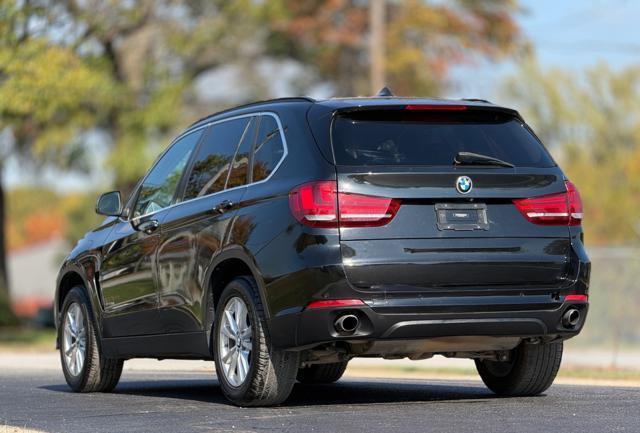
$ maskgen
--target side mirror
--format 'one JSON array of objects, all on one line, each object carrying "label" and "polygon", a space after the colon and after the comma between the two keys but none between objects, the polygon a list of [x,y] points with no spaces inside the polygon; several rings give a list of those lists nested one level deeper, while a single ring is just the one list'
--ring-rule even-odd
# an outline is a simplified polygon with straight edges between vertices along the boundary
[{"label": "side mirror", "polygon": [[96,205],[96,213],[101,215],[110,216],[120,216],[122,212],[122,207],[121,196],[119,191],[110,191],[112,192],[103,193],[99,198]]}]

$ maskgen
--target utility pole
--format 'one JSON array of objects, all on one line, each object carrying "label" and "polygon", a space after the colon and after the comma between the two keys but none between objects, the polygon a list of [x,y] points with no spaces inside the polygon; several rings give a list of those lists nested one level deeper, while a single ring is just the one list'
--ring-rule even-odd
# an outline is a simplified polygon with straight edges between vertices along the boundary
[{"label": "utility pole", "polygon": [[380,89],[386,85],[385,70],[385,0],[370,0],[369,14],[370,28],[369,48],[370,66],[370,75],[371,95],[375,95]]}]

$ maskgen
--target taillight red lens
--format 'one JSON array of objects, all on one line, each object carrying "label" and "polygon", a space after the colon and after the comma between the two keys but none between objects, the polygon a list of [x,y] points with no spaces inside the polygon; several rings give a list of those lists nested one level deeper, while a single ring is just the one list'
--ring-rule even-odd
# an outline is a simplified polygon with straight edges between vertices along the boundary
[{"label": "taillight red lens", "polygon": [[345,227],[361,227],[365,226],[372,227],[385,225],[393,219],[400,206],[400,202],[396,200],[388,198],[346,193],[339,193],[338,198],[339,216],[340,226]]},{"label": "taillight red lens", "polygon": [[337,192],[336,183],[331,181],[324,181],[320,182],[313,182],[299,186],[290,192],[289,197],[290,208],[295,218],[299,221],[309,226],[316,227],[337,227],[338,220],[337,201]]},{"label": "taillight red lens", "polygon": [[582,220],[583,215],[582,204],[579,192],[573,183],[566,181],[566,186],[567,192],[525,199],[514,200],[514,203],[523,216],[533,223],[541,225],[564,225],[573,226],[580,225]]},{"label": "taillight red lens", "polygon": [[373,227],[385,225],[391,221],[400,207],[400,201],[389,198],[338,192],[334,181],[319,181],[301,185],[292,190],[289,195],[290,208],[295,218],[306,225],[314,227]]},{"label": "taillight red lens", "polygon": [[568,196],[569,209],[570,217],[569,225],[573,226],[581,224],[583,217],[583,206],[580,194],[575,185],[571,181],[566,181],[567,192]]}]

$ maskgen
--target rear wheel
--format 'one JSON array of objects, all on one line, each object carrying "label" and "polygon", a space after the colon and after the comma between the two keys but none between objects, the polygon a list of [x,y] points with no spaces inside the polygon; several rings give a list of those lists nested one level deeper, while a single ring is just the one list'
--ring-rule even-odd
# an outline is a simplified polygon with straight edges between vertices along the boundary
[{"label": "rear wheel", "polygon": [[216,317],[214,327],[214,354],[217,375],[224,395],[235,404],[242,406],[267,406],[282,403],[289,395],[294,385],[299,364],[299,354],[295,352],[280,351],[272,347],[266,324],[266,318],[255,281],[249,277],[239,277],[230,282],[224,290],[216,308]]},{"label": "rear wheel", "polygon": [[300,383],[307,384],[324,384],[333,383],[339,380],[343,375],[348,365],[348,361],[344,361],[342,362],[323,364],[313,364],[298,370],[297,379]]},{"label": "rear wheel", "polygon": [[503,361],[475,360],[476,366],[483,381],[490,390],[499,395],[514,396],[532,396],[540,394],[549,388],[555,379],[561,363],[563,348],[563,342],[545,344],[522,344],[513,351],[511,360]]},{"label": "rear wheel", "polygon": [[124,360],[105,358],[100,351],[91,306],[82,287],[74,287],[65,298],[61,312],[61,318],[58,330],[58,335],[61,361],[65,378],[72,390],[78,392],[108,392],[114,389],[120,378]]}]

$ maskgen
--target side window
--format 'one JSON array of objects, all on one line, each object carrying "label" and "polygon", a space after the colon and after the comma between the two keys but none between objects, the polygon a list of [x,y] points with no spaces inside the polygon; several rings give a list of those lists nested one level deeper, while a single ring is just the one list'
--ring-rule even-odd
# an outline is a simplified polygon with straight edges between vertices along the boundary
[{"label": "side window", "polygon": [[284,153],[284,148],[278,124],[273,116],[263,115],[261,119],[255,147],[253,162],[253,181],[257,182],[268,177],[275,168],[281,159]]},{"label": "side window", "polygon": [[231,168],[231,172],[227,184],[227,188],[232,188],[244,185],[247,183],[248,177],[250,154],[253,143],[255,139],[256,130],[258,121],[258,117],[252,117],[248,125],[243,134]]},{"label": "side window", "polygon": [[218,192],[224,189],[229,169],[237,148],[242,138],[249,126],[249,118],[242,118],[216,124],[212,126],[199,149],[187,184],[184,199],[186,200]]},{"label": "side window", "polygon": [[182,175],[192,153],[203,131],[197,131],[184,137],[172,145],[172,146],[162,157],[151,170],[143,182],[134,208],[133,217],[137,217],[155,212],[170,205],[173,200]]}]

